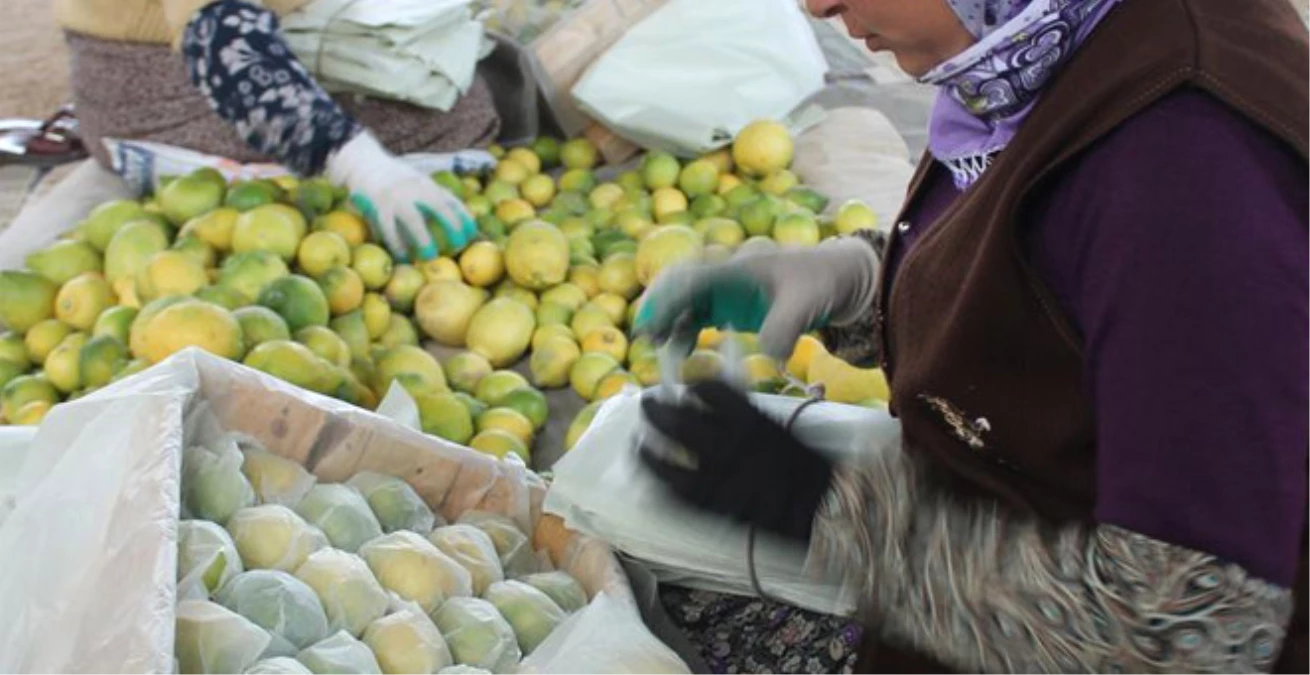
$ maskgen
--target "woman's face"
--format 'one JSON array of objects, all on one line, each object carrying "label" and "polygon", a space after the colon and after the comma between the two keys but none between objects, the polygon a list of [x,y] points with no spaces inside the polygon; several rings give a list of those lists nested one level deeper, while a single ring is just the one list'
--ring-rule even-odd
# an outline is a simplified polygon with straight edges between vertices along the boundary
[{"label": "woman's face", "polygon": [[975,40],[956,16],[946,0],[805,0],[811,15],[821,18],[840,16],[852,37],[863,40],[871,51],[891,51],[900,67],[910,75],[918,77],[970,46]]}]

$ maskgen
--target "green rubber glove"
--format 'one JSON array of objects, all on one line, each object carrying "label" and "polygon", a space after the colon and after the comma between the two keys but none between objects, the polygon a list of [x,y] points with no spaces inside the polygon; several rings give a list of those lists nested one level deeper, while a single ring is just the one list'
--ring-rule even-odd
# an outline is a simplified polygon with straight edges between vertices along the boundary
[{"label": "green rubber glove", "polygon": [[[349,189],[351,203],[369,223],[376,238],[381,240],[398,261],[429,260],[442,254],[454,256],[478,235],[476,224],[459,199],[421,172],[391,154],[368,133],[360,133],[331,155],[325,168],[328,178]],[[433,231],[443,234],[443,241],[438,242]]]},{"label": "green rubber glove", "polygon": [[813,329],[852,322],[872,306],[880,264],[873,248],[859,239],[837,239],[812,248],[742,254],[724,263],[679,265],[662,272],[649,289],[634,321],[634,330],[653,336],[658,341],[670,341],[689,350],[702,329],[712,327],[759,333],[761,349],[778,360],[788,357],[800,336]]}]

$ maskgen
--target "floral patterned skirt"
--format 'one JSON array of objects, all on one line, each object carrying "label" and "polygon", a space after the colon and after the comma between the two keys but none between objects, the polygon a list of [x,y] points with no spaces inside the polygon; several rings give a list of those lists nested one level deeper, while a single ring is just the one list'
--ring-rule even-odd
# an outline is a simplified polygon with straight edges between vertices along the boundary
[{"label": "floral patterned skirt", "polygon": [[661,585],[660,599],[673,623],[683,631],[714,673],[853,673],[862,633],[860,626],[848,619],[815,613],[784,604],[748,597],[693,590],[671,585]]}]

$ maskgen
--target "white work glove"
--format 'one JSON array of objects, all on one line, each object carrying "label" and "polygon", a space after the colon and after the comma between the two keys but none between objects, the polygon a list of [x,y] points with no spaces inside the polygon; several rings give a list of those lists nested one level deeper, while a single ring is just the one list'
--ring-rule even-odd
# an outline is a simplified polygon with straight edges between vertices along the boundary
[{"label": "white work glove", "polygon": [[[459,199],[421,172],[392,155],[369,132],[363,132],[345,144],[327,160],[326,174],[334,183],[343,185],[351,192],[350,201],[371,224],[375,234],[399,261],[407,262],[413,257],[422,260],[429,260],[441,254],[453,255],[469,244],[478,233],[476,224]],[[450,250],[441,250],[428,228],[428,220],[442,228]]]},{"label": "white work glove", "polygon": [[814,247],[740,255],[718,264],[688,264],[664,270],[648,290],[633,323],[636,331],[654,336],[658,342],[670,341],[687,352],[703,328],[712,327],[759,333],[761,351],[777,359],[787,359],[800,336],[811,330],[827,326],[842,326],[856,320],[873,305],[880,263],[873,247],[856,237],[830,240]]}]

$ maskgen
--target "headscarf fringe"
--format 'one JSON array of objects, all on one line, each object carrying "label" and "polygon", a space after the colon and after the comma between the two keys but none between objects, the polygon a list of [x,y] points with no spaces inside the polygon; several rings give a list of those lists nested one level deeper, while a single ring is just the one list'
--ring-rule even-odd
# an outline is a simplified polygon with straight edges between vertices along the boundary
[{"label": "headscarf fringe", "polygon": [[993,152],[971,155],[952,159],[941,160],[951,171],[957,189],[963,191],[978,181],[990,166],[997,153]]}]

